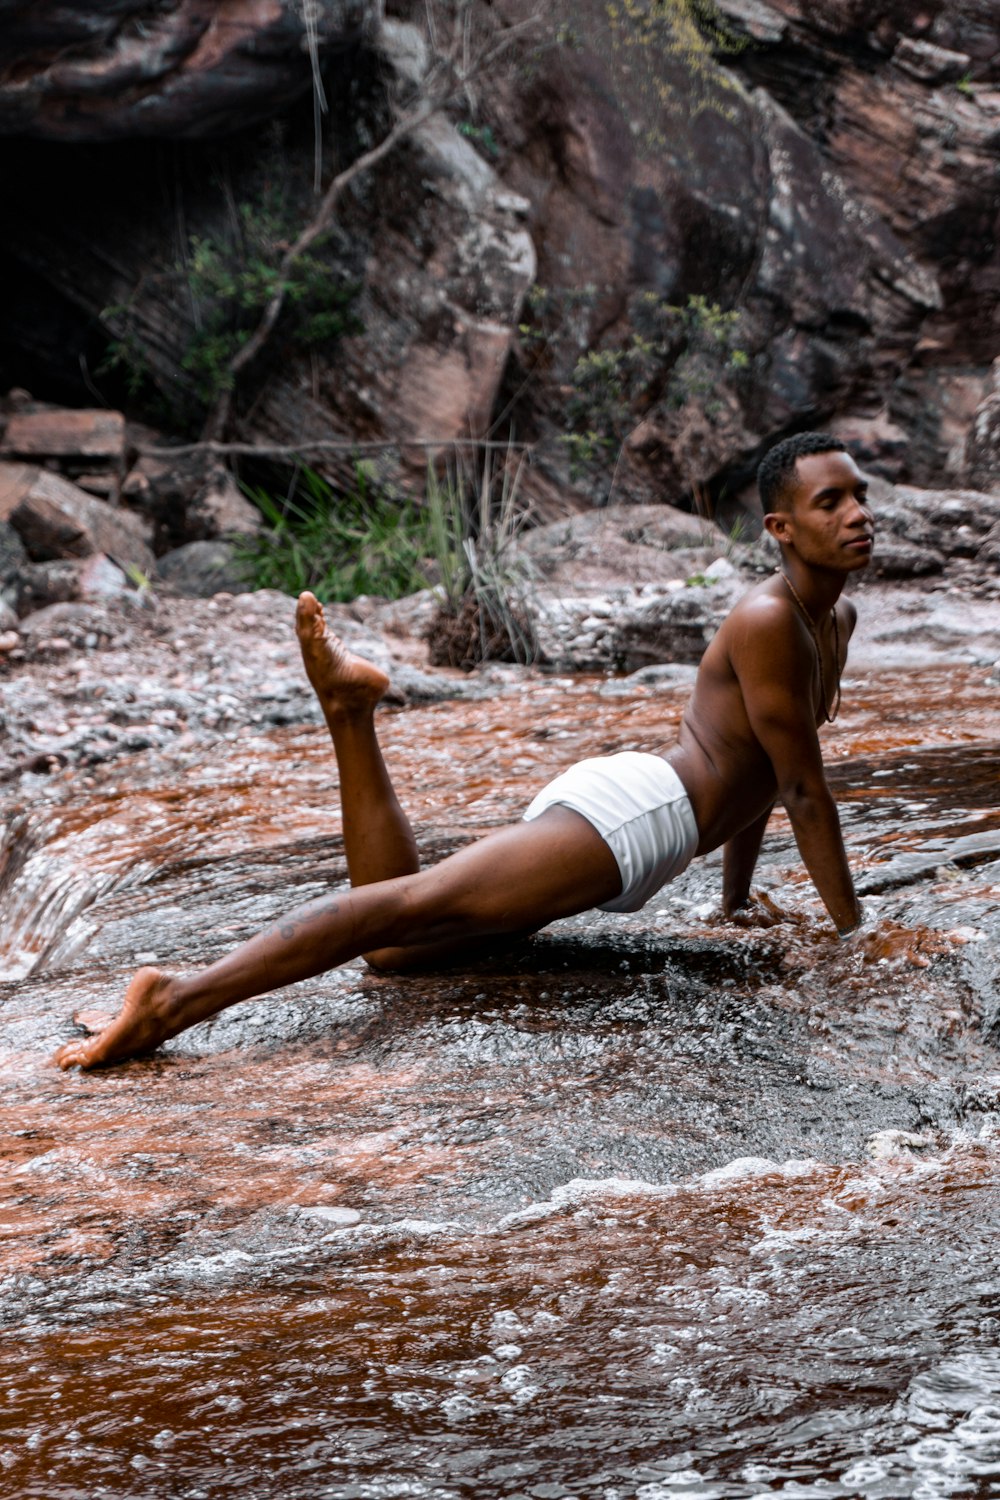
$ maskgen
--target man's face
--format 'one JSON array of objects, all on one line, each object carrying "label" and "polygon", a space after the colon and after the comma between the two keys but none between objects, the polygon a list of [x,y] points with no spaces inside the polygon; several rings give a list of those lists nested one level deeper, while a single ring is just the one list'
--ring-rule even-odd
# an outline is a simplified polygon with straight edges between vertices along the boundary
[{"label": "man's face", "polygon": [[840,451],[805,455],[796,461],[793,483],[789,487],[780,509],[768,518],[768,529],[777,540],[790,548],[806,563],[840,572],[852,572],[866,567],[872,555],[874,522],[867,500],[867,483],[850,454]]}]

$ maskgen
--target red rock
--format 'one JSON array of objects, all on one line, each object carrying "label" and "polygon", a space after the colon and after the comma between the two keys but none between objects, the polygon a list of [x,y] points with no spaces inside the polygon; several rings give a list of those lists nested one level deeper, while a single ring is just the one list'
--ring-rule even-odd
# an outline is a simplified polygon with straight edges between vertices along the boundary
[{"label": "red rock", "polygon": [[45,410],[15,413],[8,421],[0,452],[26,457],[49,457],[123,462],[125,447],[125,420],[120,412],[105,410],[73,410],[57,408]]},{"label": "red rock", "polygon": [[0,464],[0,520],[7,520],[19,534],[32,560],[43,561],[105,553],[127,571],[130,566],[146,574],[151,573],[156,562],[147,540],[149,530],[143,520],[128,511],[110,506],[58,475],[26,465]]}]

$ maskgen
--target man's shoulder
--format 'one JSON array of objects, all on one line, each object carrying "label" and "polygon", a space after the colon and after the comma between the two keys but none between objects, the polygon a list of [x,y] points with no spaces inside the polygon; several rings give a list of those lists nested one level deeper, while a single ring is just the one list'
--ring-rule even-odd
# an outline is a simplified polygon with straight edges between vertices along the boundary
[{"label": "man's shoulder", "polygon": [[846,627],[848,634],[854,631],[858,615],[857,609],[851,599],[842,596],[835,607],[840,620]]},{"label": "man's shoulder", "polygon": [[732,667],[740,677],[748,670],[756,676],[763,671],[772,676],[775,670],[796,678],[811,668],[811,643],[793,602],[769,579],[757,585],[741,598],[726,619],[719,635]]},{"label": "man's shoulder", "polygon": [[787,623],[795,618],[794,606],[784,592],[775,588],[773,579],[769,578],[756,585],[740,598],[727,617],[726,626],[732,625],[735,630],[767,633],[787,628]]}]

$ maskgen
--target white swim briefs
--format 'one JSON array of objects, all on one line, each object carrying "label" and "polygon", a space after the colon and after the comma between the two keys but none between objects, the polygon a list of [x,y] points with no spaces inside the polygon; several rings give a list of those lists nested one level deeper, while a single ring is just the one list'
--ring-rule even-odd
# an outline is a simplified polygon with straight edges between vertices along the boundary
[{"label": "white swim briefs", "polygon": [[622,893],[599,908],[604,911],[627,912],[639,910],[662,886],[682,872],[694,856],[699,836],[691,804],[679,776],[668,762],[654,754],[629,751],[580,761],[543,788],[525,811],[523,820],[532,820],[553,805],[564,805],[580,813],[597,829],[613,852],[621,872]]}]

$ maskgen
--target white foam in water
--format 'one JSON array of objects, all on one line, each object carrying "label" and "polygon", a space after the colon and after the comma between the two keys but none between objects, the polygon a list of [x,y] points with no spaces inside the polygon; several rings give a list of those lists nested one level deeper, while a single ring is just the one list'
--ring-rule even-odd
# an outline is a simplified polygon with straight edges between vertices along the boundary
[{"label": "white foam in water", "polygon": [[805,1179],[830,1170],[827,1165],[815,1159],[790,1159],[782,1163],[763,1157],[742,1157],[680,1183],[653,1183],[646,1180],[615,1177],[590,1179],[576,1178],[554,1188],[548,1199],[530,1204],[500,1219],[494,1229],[499,1232],[522,1228],[588,1202],[640,1197],[661,1198],[674,1197],[681,1190],[701,1189],[711,1191],[757,1177],[779,1176],[787,1180]]},{"label": "white foam in water", "polygon": [[724,1490],[704,1478],[696,1469],[685,1469],[666,1476],[659,1480],[641,1485],[634,1491],[638,1500],[684,1500],[688,1497],[699,1500],[713,1500],[724,1495]]},{"label": "white foam in water", "polygon": [[703,1174],[696,1180],[701,1186],[710,1188],[747,1177],[776,1174],[782,1170],[779,1164],[771,1159],[759,1157],[741,1157]]},{"label": "white foam in water", "polygon": [[496,1225],[497,1232],[503,1232],[543,1220],[587,1201],[641,1196],[666,1197],[676,1195],[677,1187],[673,1184],[653,1184],[644,1180],[611,1177],[598,1179],[575,1178],[553,1190],[549,1199],[534,1203],[503,1217]]},{"label": "white foam in water", "polygon": [[361,1219],[361,1214],[356,1210],[348,1208],[329,1206],[296,1207],[300,1216],[327,1224],[344,1226],[358,1224]]}]

